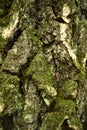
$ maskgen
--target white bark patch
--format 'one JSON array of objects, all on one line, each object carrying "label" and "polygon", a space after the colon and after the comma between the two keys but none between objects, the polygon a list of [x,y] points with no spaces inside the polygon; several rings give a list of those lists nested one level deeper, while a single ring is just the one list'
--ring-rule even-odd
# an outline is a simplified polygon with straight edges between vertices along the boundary
[{"label": "white bark patch", "polygon": [[[78,59],[76,55],[76,49],[72,49],[71,44],[70,46],[71,37],[68,38],[67,35],[68,25],[66,24],[62,24],[61,22],[60,27],[60,39],[64,45],[67,49],[69,54],[73,61],[73,62],[78,69],[83,73],[85,73],[85,67],[87,59],[87,54],[86,52],[85,56],[82,61],[82,63],[81,65],[78,61]],[[81,71],[81,69],[82,69],[82,70]]]},{"label": "white bark patch", "polygon": [[13,49],[12,49],[14,54],[17,54],[18,52],[17,46],[15,44]]},{"label": "white bark patch", "polygon": [[5,39],[10,38],[8,37],[12,36],[16,29],[19,19],[19,12],[15,12],[11,19],[12,19],[10,23],[6,28],[5,26],[2,32],[2,37]]},{"label": "white bark patch", "polygon": [[70,9],[68,5],[66,4],[64,4],[62,13],[62,17],[65,22],[68,23],[70,22],[70,19],[66,17],[70,14]]},{"label": "white bark patch", "polygon": [[[87,59],[87,54],[86,52],[85,56],[81,62],[82,64],[79,63],[78,58],[76,54],[76,50],[77,51],[75,47],[73,48],[75,49],[72,48],[71,43],[71,32],[69,32],[69,26],[70,25],[61,23],[60,26],[60,39],[67,49],[69,54],[73,61],[73,62],[78,69],[83,73],[85,73],[85,66]],[[70,9],[68,5],[66,4],[64,4],[62,12],[62,17],[63,19],[66,23],[70,23],[70,21],[67,17],[70,13]],[[68,29],[68,33],[67,31]]]},{"label": "white bark patch", "polygon": [[61,22],[60,27],[60,34],[61,38],[60,39],[61,41],[65,41],[66,39],[67,33],[66,35],[67,24],[62,24]]},{"label": "white bark patch", "polygon": [[[67,39],[67,34],[66,29],[67,31],[68,25],[66,24],[62,24],[61,22],[60,27],[60,39],[63,43],[67,49],[70,56],[73,60],[74,64],[78,67],[79,64],[77,60],[76,53],[75,55],[76,50],[74,48],[73,50],[70,44],[70,40],[72,39]],[[67,41],[68,41],[68,42],[67,43]]]},{"label": "white bark patch", "polygon": [[70,9],[68,5],[66,4],[64,4],[62,14],[62,16],[67,17],[70,13]]},{"label": "white bark patch", "polygon": [[2,113],[4,109],[5,106],[4,103],[0,103],[0,113]]}]

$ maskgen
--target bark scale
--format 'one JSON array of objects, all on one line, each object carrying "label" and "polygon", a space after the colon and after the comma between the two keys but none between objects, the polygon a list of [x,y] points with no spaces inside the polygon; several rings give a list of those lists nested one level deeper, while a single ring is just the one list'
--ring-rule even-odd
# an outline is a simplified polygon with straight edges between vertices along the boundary
[{"label": "bark scale", "polygon": [[87,106],[87,98],[86,100],[87,90],[86,72],[87,68],[86,66],[87,56],[87,32],[86,34],[87,26],[87,4],[86,0],[36,0],[7,0],[4,2],[1,0],[0,3],[0,130],[63,130],[87,130],[87,114],[86,110]]}]

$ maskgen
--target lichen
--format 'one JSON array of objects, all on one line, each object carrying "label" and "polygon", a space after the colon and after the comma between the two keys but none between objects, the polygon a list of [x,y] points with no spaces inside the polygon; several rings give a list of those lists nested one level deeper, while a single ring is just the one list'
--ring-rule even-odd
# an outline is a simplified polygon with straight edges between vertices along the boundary
[{"label": "lichen", "polygon": [[45,96],[49,96],[54,97],[57,95],[56,89],[54,88],[53,79],[53,70],[52,66],[48,63],[47,62],[45,57],[42,51],[40,51],[34,58],[31,63],[29,67],[24,71],[24,75],[27,76],[31,75],[33,80],[37,86],[38,88],[41,92],[44,99],[45,99]]},{"label": "lichen", "polygon": [[63,122],[64,117],[65,116],[61,114],[60,116],[60,113],[56,112],[53,113],[47,113],[47,114],[44,120],[43,121],[42,125],[41,126],[40,130],[46,130],[51,129],[49,130],[54,130],[58,129],[59,130],[60,126],[61,126],[61,122]]},{"label": "lichen", "polygon": [[58,97],[56,100],[55,108],[54,109],[59,112],[60,112],[60,114],[72,116],[75,116],[76,113],[75,108],[75,103],[71,100],[62,99]]},{"label": "lichen", "polygon": [[19,103],[19,99],[21,102],[21,94],[19,92],[19,81],[20,81],[18,77],[17,76],[13,76],[9,74],[3,74],[1,71],[0,73],[0,99],[2,99],[0,105],[2,108],[3,106],[3,109],[0,113],[0,117],[3,117],[3,115],[10,114],[14,113],[17,109],[22,109],[18,106],[20,106]]},{"label": "lichen", "polygon": [[76,81],[72,80],[68,80],[64,82],[61,88],[60,87],[59,95],[61,98],[65,98],[69,99],[69,98],[73,99],[76,98],[77,92],[77,86],[78,86]]},{"label": "lichen", "polygon": [[2,70],[6,70],[11,72],[14,73],[18,73],[20,69],[22,66],[23,65],[28,62],[27,61],[27,60],[33,58],[33,57],[38,51],[41,47],[42,43],[39,38],[38,38],[33,34],[31,30],[26,30],[28,29],[24,30],[19,38],[15,43],[12,48],[12,49],[9,50],[6,59],[5,57],[5,61],[4,61],[2,66]]},{"label": "lichen", "polygon": [[[77,129],[82,130],[82,128],[81,123],[77,120],[75,119],[74,121],[74,117],[72,121],[71,118],[69,116],[65,115],[62,113],[57,112],[53,112],[51,113],[47,113],[45,119],[44,119],[42,124],[40,130],[49,130],[47,129],[54,130],[62,130],[64,128],[67,129],[65,128],[69,129],[73,128],[75,130],[79,130]],[[67,127],[66,125],[63,127],[64,123],[63,125],[64,121],[66,121]]]},{"label": "lichen", "polygon": [[[60,33],[61,39],[64,45],[67,49],[69,54],[72,59],[74,64],[84,77],[85,77],[86,71],[85,73],[85,68],[86,60],[85,60],[87,56],[86,57],[86,52],[85,51],[85,56],[81,58],[83,59],[79,61],[79,59],[77,55],[77,51],[76,47],[70,45],[72,44],[70,42],[71,36],[70,39],[68,35],[71,35],[70,34],[71,33],[70,30],[68,30],[68,26],[69,25],[64,24],[60,24]],[[68,33],[68,34],[67,35],[67,30],[69,31]],[[80,54],[82,53],[81,51]]]},{"label": "lichen", "polygon": [[10,37],[14,35],[12,34],[17,30],[17,26],[19,19],[19,12],[14,12],[16,13],[12,16],[12,20],[8,26],[3,28],[2,32],[2,36],[5,40],[6,39]]}]

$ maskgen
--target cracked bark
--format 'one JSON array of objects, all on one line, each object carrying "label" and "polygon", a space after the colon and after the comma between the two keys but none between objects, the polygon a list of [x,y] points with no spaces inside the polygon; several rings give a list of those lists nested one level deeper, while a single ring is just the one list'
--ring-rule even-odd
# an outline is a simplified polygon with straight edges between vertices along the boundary
[{"label": "cracked bark", "polygon": [[86,110],[87,106],[87,101],[86,97],[87,93],[87,83],[86,79],[87,63],[87,35],[86,31],[87,29],[87,4],[86,0],[63,0],[36,0],[9,0],[11,1],[6,0],[4,3],[2,0],[0,2],[0,130],[57,130],[87,130],[87,114]]}]

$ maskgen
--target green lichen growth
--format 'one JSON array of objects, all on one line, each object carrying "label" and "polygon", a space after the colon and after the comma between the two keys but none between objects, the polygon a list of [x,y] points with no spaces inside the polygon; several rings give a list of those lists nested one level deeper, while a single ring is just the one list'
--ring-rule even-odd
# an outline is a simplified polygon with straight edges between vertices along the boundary
[{"label": "green lichen growth", "polygon": [[57,111],[59,111],[62,115],[62,113],[65,114],[69,115],[70,116],[74,116],[76,114],[76,110],[75,109],[76,105],[74,101],[73,101],[76,95],[76,93],[75,94],[74,96],[73,94],[74,92],[77,92],[77,82],[76,82],[72,80],[69,80],[65,81],[59,90],[58,98],[57,96],[55,103],[56,101],[54,109]]},{"label": "green lichen growth", "polygon": [[37,82],[39,82],[43,84],[43,83],[46,84],[46,83],[50,85],[53,85],[52,77],[53,79],[52,74],[52,69],[49,63],[48,64],[45,58],[42,53],[41,51],[40,53],[39,53],[35,56],[27,70],[24,72],[26,76],[31,75],[32,75],[32,78]]},{"label": "green lichen growth", "polygon": [[40,130],[46,130],[51,129],[49,130],[54,130],[59,129],[57,130],[62,130],[62,127],[64,120],[68,119],[67,120],[67,129],[72,126],[74,127],[75,125],[75,128],[79,128],[79,130],[82,130],[82,126],[80,121],[78,120],[76,115],[75,104],[72,100],[68,100],[62,99],[58,97],[56,100],[55,104],[56,104],[54,108],[54,112],[50,113],[47,113],[43,120],[43,122],[41,126]]},{"label": "green lichen growth", "polygon": [[31,24],[31,29],[30,27],[27,33],[27,36],[33,40],[31,41],[33,41],[38,44],[37,45],[40,49],[42,45],[42,42],[39,37],[38,35],[38,37],[34,35],[36,34],[33,34],[38,32],[35,32],[35,31],[32,26]]},{"label": "green lichen growth", "polygon": [[[51,112],[53,113],[47,113],[47,114],[44,120],[43,121],[42,125],[41,126],[40,130],[50,130],[48,129],[53,130],[62,130],[62,126],[65,120],[67,120],[67,129],[71,129],[71,126],[76,129],[77,128],[78,129],[79,127],[79,130],[82,130],[82,126],[79,120],[77,119],[76,118],[76,117],[72,118],[63,113],[55,112]],[[65,128],[66,130],[66,126],[65,124]],[[73,117],[73,115],[71,116]]]},{"label": "green lichen growth", "polygon": [[12,76],[9,74],[5,74],[1,72],[0,73],[0,81],[1,87],[2,85],[5,89],[6,87],[7,86],[11,84],[15,85],[14,86],[18,85],[19,79],[17,76]]},{"label": "green lichen growth", "polygon": [[[63,118],[61,121],[61,126],[63,122],[64,121],[62,121],[66,115],[68,117],[67,124],[68,122],[68,127],[75,126],[75,128],[80,128],[78,129],[82,130],[82,126],[80,121],[79,120],[78,118],[77,120],[76,111],[76,103],[74,101],[73,94],[76,90],[77,92],[77,82],[73,80],[70,79],[70,80],[65,81],[61,87],[60,87],[58,95],[55,101],[54,110],[55,111],[59,113],[59,116],[60,114]],[[58,129],[60,129],[59,127]]]},{"label": "green lichen growth", "polygon": [[85,67],[84,67],[83,63],[79,63],[78,68],[80,71],[82,76],[85,77],[86,75]]},{"label": "green lichen growth", "polygon": [[31,63],[29,67],[24,71],[24,75],[27,76],[31,75],[30,76],[32,77],[33,81],[37,86],[39,90],[41,90],[42,95],[44,98],[45,100],[45,96],[48,96],[55,97],[57,93],[55,87],[54,89],[53,78],[53,69],[51,65],[47,62],[45,57],[42,51],[40,51],[34,58]]},{"label": "green lichen growth", "polygon": [[56,100],[55,108],[54,109],[59,112],[61,113],[59,114],[69,115],[70,116],[74,116],[76,113],[75,108],[75,104],[72,100],[68,100],[62,99],[58,97]]},{"label": "green lichen growth", "polygon": [[9,74],[5,74],[1,72],[0,73],[0,99],[2,99],[2,104],[0,104],[4,106],[3,110],[0,114],[1,117],[7,114],[11,114],[15,112],[17,110],[22,108],[20,106],[21,96],[19,92],[19,81],[20,81],[18,77],[17,76],[13,76]]},{"label": "green lichen growth", "polygon": [[66,81],[65,81],[60,89],[59,94],[60,97],[63,98],[69,98],[70,95],[71,99],[73,97],[71,97],[73,92],[77,90],[77,86],[78,86],[76,81],[72,80],[68,80]]},{"label": "green lichen growth", "polygon": [[61,114],[60,116],[60,113],[56,112],[52,113],[48,113],[44,120],[43,121],[42,125],[40,129],[41,130],[54,130],[58,129],[59,130],[59,128],[60,126],[63,121],[64,117],[65,116]]}]

